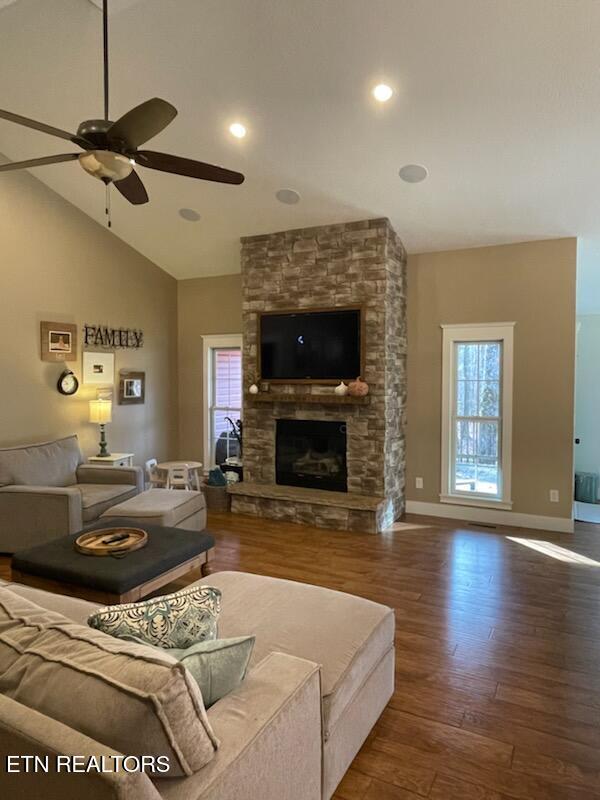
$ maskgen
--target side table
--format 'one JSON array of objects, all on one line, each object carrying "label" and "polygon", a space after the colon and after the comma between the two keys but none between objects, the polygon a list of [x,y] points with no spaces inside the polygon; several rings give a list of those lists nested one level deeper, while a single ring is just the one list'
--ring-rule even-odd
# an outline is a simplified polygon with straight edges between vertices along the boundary
[{"label": "side table", "polygon": [[88,458],[88,463],[93,464],[101,464],[113,467],[130,467],[135,465],[133,463],[134,453],[114,453],[107,456],[92,456]]}]

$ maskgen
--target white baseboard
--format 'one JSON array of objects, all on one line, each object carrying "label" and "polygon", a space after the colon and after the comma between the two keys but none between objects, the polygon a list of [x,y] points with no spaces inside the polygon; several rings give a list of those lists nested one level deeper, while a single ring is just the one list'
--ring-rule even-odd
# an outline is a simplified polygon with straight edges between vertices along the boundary
[{"label": "white baseboard", "polygon": [[413,514],[453,519],[512,527],[570,533],[574,532],[574,523],[572,519],[517,513],[510,511],[446,504],[415,501],[409,500],[406,504],[406,512]]}]

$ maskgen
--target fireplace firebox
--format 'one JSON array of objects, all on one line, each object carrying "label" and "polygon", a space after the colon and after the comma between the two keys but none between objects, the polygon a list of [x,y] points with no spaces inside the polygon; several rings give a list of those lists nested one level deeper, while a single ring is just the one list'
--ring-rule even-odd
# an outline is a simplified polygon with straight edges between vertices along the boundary
[{"label": "fireplace firebox", "polygon": [[346,424],[342,421],[324,421],[285,419],[277,419],[276,424],[276,484],[347,492],[346,436]]}]

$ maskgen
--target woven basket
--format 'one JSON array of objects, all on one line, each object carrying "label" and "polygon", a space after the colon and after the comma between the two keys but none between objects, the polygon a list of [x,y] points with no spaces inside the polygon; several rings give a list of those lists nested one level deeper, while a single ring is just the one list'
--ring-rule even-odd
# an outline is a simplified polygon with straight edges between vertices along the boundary
[{"label": "woven basket", "polygon": [[227,486],[211,486],[207,484],[203,484],[202,488],[206,501],[207,508],[210,510],[219,511],[229,511],[231,504],[231,498],[227,491]]}]

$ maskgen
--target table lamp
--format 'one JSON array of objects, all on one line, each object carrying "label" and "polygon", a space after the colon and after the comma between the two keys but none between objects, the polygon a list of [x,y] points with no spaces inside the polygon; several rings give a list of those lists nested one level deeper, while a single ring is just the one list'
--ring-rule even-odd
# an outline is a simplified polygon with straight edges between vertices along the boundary
[{"label": "table lamp", "polygon": [[107,448],[107,444],[105,432],[105,424],[112,422],[112,400],[98,399],[89,401],[89,419],[90,423],[100,424],[100,440],[99,444],[100,448],[98,455],[100,457],[110,456],[110,454]]}]

